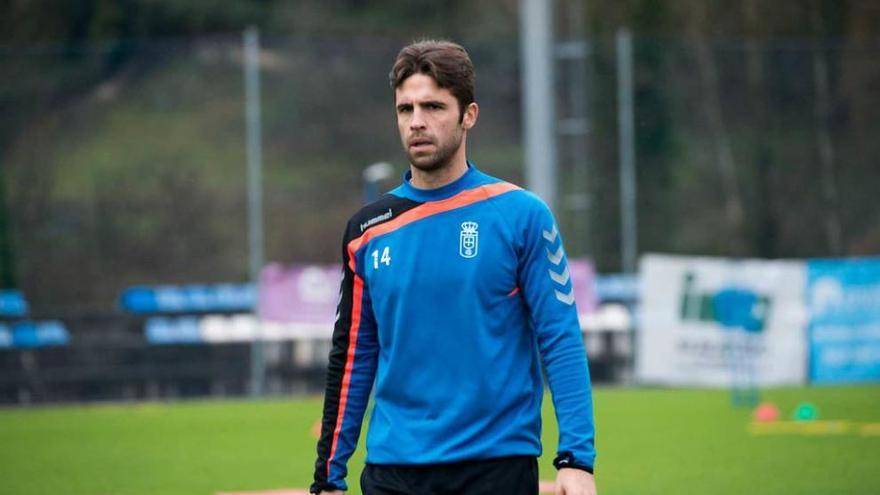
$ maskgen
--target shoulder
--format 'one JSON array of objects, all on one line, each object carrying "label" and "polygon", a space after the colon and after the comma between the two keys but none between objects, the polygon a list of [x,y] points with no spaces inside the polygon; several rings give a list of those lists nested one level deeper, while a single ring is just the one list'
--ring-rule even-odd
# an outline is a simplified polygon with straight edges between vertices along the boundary
[{"label": "shoulder", "polygon": [[509,191],[496,197],[496,201],[504,210],[509,216],[517,216],[525,218],[550,214],[550,210],[546,203],[536,194],[515,184],[499,180],[498,184],[505,184],[512,186]]},{"label": "shoulder", "polygon": [[517,184],[485,173],[477,170],[480,186],[499,193],[492,196],[497,200],[505,204],[528,209],[545,209],[546,205],[537,195]]},{"label": "shoulder", "polygon": [[370,229],[387,222],[397,217],[401,214],[421,204],[406,198],[389,193],[384,195],[377,200],[364,206],[357,211],[349,220],[346,227],[345,238],[346,242],[361,236]]}]

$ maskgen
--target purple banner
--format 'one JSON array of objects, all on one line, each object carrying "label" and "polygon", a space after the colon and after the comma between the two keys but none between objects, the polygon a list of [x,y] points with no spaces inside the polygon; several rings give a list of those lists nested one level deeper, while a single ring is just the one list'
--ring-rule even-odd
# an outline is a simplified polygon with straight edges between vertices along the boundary
[{"label": "purple banner", "polygon": [[285,266],[277,263],[273,263],[266,266],[261,272],[259,290],[258,314],[261,319],[270,321],[315,324],[326,324],[332,326],[334,322],[341,278],[341,265],[313,265],[297,264]]},{"label": "purple banner", "polygon": [[596,278],[593,266],[587,259],[569,259],[569,267],[571,275],[575,299],[578,311],[581,315],[594,312],[598,304],[598,298],[596,290]]}]

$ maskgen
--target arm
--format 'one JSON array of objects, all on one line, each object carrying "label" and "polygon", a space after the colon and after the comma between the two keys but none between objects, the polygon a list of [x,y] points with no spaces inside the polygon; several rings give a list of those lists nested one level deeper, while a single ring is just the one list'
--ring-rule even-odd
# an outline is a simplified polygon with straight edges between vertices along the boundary
[{"label": "arm", "polygon": [[[560,471],[560,478],[570,467],[586,473],[591,484],[595,455],[591,385],[568,266],[561,239],[550,210],[534,196],[528,213],[522,217],[518,228],[522,238],[522,252],[520,256],[519,277],[523,295],[528,305],[551,392],[560,433],[558,451],[554,464]],[[581,493],[573,490],[565,493]]]},{"label": "arm", "polygon": [[340,493],[346,489],[347,461],[355,449],[360,433],[363,418],[375,375],[378,349],[375,320],[373,316],[368,289],[360,275],[350,265],[350,254],[347,248],[349,236],[346,235],[343,245],[343,273],[337,317],[334,329],[329,360],[321,433],[317,448],[317,457],[314,482],[309,490],[313,493]]}]

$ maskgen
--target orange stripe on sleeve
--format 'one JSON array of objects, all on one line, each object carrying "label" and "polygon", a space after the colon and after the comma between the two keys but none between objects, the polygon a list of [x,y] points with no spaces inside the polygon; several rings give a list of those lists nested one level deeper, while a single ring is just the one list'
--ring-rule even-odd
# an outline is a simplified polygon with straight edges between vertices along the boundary
[{"label": "orange stripe on sleeve", "polygon": [[392,220],[371,228],[359,237],[350,241],[347,248],[349,255],[349,267],[354,273],[355,269],[355,252],[364,244],[373,238],[386,234],[409,224],[427,217],[469,205],[510,191],[522,189],[518,186],[504,182],[500,182],[469,189],[444,200],[428,202],[409,210]]},{"label": "orange stripe on sleeve", "polygon": [[338,442],[338,438],[340,434],[346,408],[352,371],[356,352],[356,344],[359,331],[362,307],[363,289],[363,281],[361,277],[354,273],[352,316],[349,335],[349,342],[347,355],[340,394],[339,408],[331,446],[330,454],[327,460],[327,475],[330,476],[330,464],[334,457]]}]

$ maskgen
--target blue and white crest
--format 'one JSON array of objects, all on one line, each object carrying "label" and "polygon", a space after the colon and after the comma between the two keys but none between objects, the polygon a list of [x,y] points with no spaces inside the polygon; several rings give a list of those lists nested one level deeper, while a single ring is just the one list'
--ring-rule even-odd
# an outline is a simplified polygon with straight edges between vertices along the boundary
[{"label": "blue and white crest", "polygon": [[472,258],[476,256],[478,251],[478,226],[477,222],[467,221],[461,224],[460,243],[460,255],[465,258]]}]

